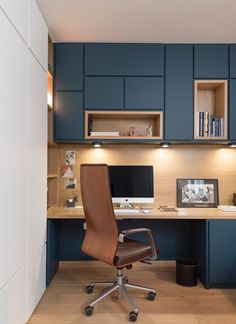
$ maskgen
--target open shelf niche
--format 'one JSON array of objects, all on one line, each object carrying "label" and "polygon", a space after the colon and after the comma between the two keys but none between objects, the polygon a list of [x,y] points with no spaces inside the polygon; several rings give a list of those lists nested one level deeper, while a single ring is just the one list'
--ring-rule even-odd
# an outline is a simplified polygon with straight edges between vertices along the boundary
[{"label": "open shelf niche", "polygon": [[85,111],[85,138],[88,139],[158,139],[162,139],[163,135],[163,113],[159,111],[152,112],[130,111]]},{"label": "open shelf niche", "polygon": [[195,95],[194,102],[194,138],[199,140],[204,139],[210,140],[219,139],[227,139],[228,129],[227,130],[228,120],[228,114],[227,116],[228,104],[227,100],[228,94],[228,87],[227,80],[196,80],[194,85],[195,89],[194,94]]}]

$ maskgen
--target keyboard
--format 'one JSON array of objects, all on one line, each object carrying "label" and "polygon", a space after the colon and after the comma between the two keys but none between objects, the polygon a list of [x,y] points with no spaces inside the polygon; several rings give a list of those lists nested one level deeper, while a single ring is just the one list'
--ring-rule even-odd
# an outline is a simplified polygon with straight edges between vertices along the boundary
[{"label": "keyboard", "polygon": [[140,209],[128,209],[118,208],[120,209],[115,208],[114,211],[115,214],[139,214],[141,213]]}]

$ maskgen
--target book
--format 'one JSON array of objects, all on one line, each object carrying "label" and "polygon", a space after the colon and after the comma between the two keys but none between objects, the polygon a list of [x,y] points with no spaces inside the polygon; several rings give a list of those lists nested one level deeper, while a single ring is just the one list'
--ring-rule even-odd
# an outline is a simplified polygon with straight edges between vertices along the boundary
[{"label": "book", "polygon": [[104,131],[91,131],[90,134],[90,136],[115,136],[113,137],[118,136],[120,136],[120,132],[112,132],[106,131],[108,132]]}]

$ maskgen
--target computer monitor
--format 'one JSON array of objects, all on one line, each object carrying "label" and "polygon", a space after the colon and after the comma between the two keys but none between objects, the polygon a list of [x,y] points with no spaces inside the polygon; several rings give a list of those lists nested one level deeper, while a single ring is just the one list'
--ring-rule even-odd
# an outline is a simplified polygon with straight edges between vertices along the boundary
[{"label": "computer monitor", "polygon": [[119,203],[122,205],[126,205],[134,203],[154,203],[153,173],[153,166],[144,165],[140,166],[109,166],[110,183],[111,189],[112,199],[113,203]]}]

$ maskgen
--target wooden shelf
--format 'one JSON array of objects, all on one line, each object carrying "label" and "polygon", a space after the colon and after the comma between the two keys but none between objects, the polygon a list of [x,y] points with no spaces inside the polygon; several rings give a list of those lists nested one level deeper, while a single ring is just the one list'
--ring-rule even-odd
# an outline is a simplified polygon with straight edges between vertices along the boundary
[{"label": "wooden shelf", "polygon": [[228,135],[228,117],[227,113],[228,107],[227,99],[228,87],[227,80],[195,80],[194,91],[195,98],[194,99],[194,139],[201,140],[226,140]]},{"label": "wooden shelf", "polygon": [[[158,111],[159,112],[146,112],[134,111],[130,112],[124,111],[116,112],[118,111],[85,111],[85,139],[115,139],[117,140],[122,139],[133,140],[142,139],[158,139],[156,140],[162,139],[163,135],[163,113]],[[98,132],[118,132],[121,134],[118,136],[91,136],[90,133],[91,131]],[[133,135],[129,136],[128,134],[131,128],[133,129]],[[151,127],[151,136],[148,130],[149,130]]]}]

